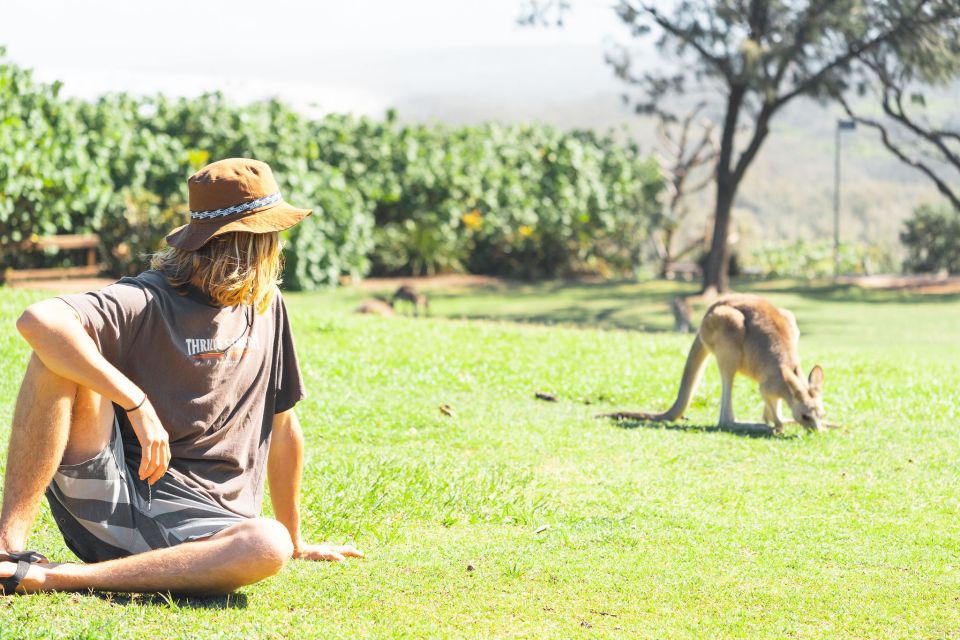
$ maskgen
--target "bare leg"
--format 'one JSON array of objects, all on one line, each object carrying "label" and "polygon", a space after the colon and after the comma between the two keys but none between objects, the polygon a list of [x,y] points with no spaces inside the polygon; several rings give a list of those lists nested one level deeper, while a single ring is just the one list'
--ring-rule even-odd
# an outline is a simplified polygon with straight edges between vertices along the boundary
[{"label": "bare leg", "polygon": [[[100,590],[104,591],[149,593],[164,592],[211,595],[228,593],[242,586],[256,582],[279,572],[292,555],[293,547],[287,530],[279,523],[273,520],[258,518],[234,525],[206,539],[95,564],[33,564],[20,586],[23,592]],[[0,562],[0,577],[12,575],[15,568],[14,564]]]},{"label": "bare leg", "polygon": [[[255,519],[232,526],[207,539],[96,564],[33,564],[20,586],[23,592],[96,589],[129,592],[225,593],[275,574],[292,555],[292,542],[285,528],[274,520]],[[4,488],[4,501],[0,525],[0,550],[22,550],[42,497],[60,462],[74,464],[93,458],[110,442],[113,426],[113,410],[110,402],[92,391],[55,374],[33,354],[18,396],[11,435]],[[12,575],[17,567],[12,563],[0,561],[0,578]]]},{"label": "bare leg", "polygon": [[17,399],[11,431],[4,482],[3,505],[0,515],[0,551],[24,549],[29,531],[35,519],[41,498],[61,461],[68,463],[81,462],[94,456],[109,442],[113,416],[109,401],[48,369],[34,353],[30,360]]}]

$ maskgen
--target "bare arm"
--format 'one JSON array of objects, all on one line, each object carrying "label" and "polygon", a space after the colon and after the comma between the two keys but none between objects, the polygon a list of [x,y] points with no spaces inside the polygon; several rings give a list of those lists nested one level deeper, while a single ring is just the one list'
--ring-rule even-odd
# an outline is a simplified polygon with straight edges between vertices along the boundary
[{"label": "bare arm", "polygon": [[287,528],[294,546],[294,558],[313,560],[326,560],[341,561],[347,556],[362,557],[362,553],[351,546],[318,545],[305,543],[301,535],[300,526],[300,492],[303,463],[304,439],[298,418],[293,410],[274,415],[271,440],[268,458],[268,479],[271,500],[277,520]]},{"label": "bare arm", "polygon": [[27,308],[17,321],[17,329],[45,365],[55,373],[92,390],[125,408],[134,407],[143,397],[143,392],[102,356],[94,342],[71,307],[60,299],[51,299],[34,304]]},{"label": "bare arm", "polygon": [[303,543],[300,530],[299,510],[300,506],[300,490],[303,462],[304,441],[298,418],[292,410],[274,416],[268,460],[268,479],[271,499],[276,517],[288,530],[294,545],[294,555]]},{"label": "bare arm", "polygon": [[43,363],[56,374],[92,390],[124,408],[133,408],[143,401],[139,409],[128,414],[143,451],[139,476],[152,484],[165,473],[170,461],[168,437],[144,392],[106,359],[100,352],[73,309],[62,300],[52,299],[30,305],[16,322],[17,329]]}]

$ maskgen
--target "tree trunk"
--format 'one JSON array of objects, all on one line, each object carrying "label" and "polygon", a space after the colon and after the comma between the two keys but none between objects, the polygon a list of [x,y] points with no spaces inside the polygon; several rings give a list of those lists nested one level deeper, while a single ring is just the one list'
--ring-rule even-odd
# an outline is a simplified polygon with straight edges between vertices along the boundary
[{"label": "tree trunk", "polygon": [[722,292],[727,289],[728,279],[728,248],[727,243],[732,205],[739,180],[738,172],[734,169],[733,162],[735,136],[740,112],[746,90],[743,84],[732,85],[728,98],[716,171],[717,196],[710,253],[707,258],[703,276],[703,293]]},{"label": "tree trunk", "polygon": [[660,277],[666,279],[669,274],[674,260],[671,249],[673,241],[673,230],[669,229],[663,231],[664,236],[663,241],[663,249],[660,256],[661,260],[660,269]]},{"label": "tree trunk", "polygon": [[727,240],[729,232],[735,188],[730,176],[718,176],[718,183],[713,232],[710,251],[708,255],[704,271],[703,292],[713,289],[718,293],[726,292],[728,284],[729,250]]}]

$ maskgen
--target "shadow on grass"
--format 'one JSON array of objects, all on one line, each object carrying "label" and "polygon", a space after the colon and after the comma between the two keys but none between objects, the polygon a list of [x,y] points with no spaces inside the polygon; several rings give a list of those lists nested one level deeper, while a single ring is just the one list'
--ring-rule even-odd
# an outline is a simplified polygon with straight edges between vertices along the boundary
[{"label": "shadow on grass", "polygon": [[615,426],[624,429],[631,429],[644,428],[658,430],[670,430],[693,433],[708,433],[719,432],[742,437],[757,438],[795,439],[800,437],[796,434],[784,435],[775,435],[771,427],[761,423],[741,423],[735,426],[703,425],[650,421],[635,419],[618,419],[601,417],[597,419],[612,421]]},{"label": "shadow on grass", "polygon": [[651,333],[670,333],[670,329],[660,324],[649,323],[635,318],[625,319],[613,318],[615,314],[628,310],[629,306],[622,307],[609,307],[605,309],[590,309],[570,307],[546,311],[539,313],[513,313],[491,314],[478,313],[454,314],[448,317],[481,321],[504,322],[523,324],[568,326],[613,329]]},{"label": "shadow on grass", "polygon": [[788,284],[781,281],[748,281],[738,284],[745,291],[761,294],[773,293],[791,295],[820,302],[839,302],[873,304],[907,303],[912,304],[940,304],[960,301],[960,294],[950,293],[920,292],[907,287],[893,288],[866,288],[854,284],[822,282]]},{"label": "shadow on grass", "polygon": [[192,596],[173,594],[134,594],[101,592],[93,591],[88,594],[114,604],[125,606],[133,605],[142,606],[154,606],[175,610],[179,609],[210,610],[245,609],[248,605],[248,600],[246,595],[242,593],[235,593],[224,596]]},{"label": "shadow on grass", "polygon": [[[696,294],[698,286],[693,283],[658,280],[639,282],[629,281],[545,281],[540,283],[516,281],[473,286],[468,289],[431,291],[429,295],[437,305],[436,317],[443,317],[525,324],[593,327],[650,333],[672,333],[673,321],[670,303],[675,296]],[[733,291],[763,295],[790,295],[807,302],[874,305],[928,304],[933,305],[960,301],[960,293],[923,293],[906,289],[876,289],[829,281],[766,280],[742,277],[731,281]],[[696,304],[693,314],[695,322],[700,319],[706,305]],[[468,310],[456,310],[456,302],[469,299]],[[489,296],[491,300],[489,307],[482,302]]]},{"label": "shadow on grass", "polygon": [[[649,281],[645,283],[630,281],[585,282],[579,281],[549,281],[501,287],[494,292],[502,298],[491,308],[476,307],[468,311],[440,312],[437,317],[446,317],[525,324],[592,327],[654,333],[668,332],[672,326],[669,303],[678,293],[689,294],[682,287],[689,285],[663,281]],[[457,301],[467,296],[453,292],[434,292],[431,299],[442,309],[445,302]],[[476,298],[482,301],[484,293]]]}]

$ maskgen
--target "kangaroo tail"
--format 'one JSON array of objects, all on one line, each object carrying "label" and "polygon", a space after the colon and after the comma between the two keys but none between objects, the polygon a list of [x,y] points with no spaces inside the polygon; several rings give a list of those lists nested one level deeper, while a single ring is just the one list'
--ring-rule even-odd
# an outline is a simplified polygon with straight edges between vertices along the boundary
[{"label": "kangaroo tail", "polygon": [[704,365],[709,352],[698,334],[695,338],[688,355],[676,400],[667,412],[659,413],[635,412],[619,412],[597,415],[598,418],[603,417],[621,420],[670,421],[679,419],[689,406],[691,398],[700,380]]}]

